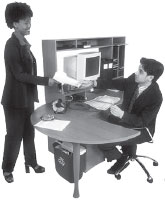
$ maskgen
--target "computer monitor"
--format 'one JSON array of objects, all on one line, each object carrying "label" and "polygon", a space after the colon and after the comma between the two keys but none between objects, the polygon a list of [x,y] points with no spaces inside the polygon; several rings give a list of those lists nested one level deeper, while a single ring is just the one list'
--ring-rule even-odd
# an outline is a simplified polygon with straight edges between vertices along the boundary
[{"label": "computer monitor", "polygon": [[100,75],[100,70],[101,56],[101,52],[83,52],[85,53],[80,53],[76,55],[72,56],[64,57],[64,71],[67,75],[68,76],[75,79],[79,81],[88,80],[96,80]]}]

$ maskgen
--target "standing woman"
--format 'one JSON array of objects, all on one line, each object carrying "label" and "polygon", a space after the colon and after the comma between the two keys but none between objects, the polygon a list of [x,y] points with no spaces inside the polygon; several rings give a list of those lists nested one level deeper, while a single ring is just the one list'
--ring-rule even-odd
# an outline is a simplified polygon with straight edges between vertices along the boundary
[{"label": "standing woman", "polygon": [[22,3],[15,2],[9,4],[6,6],[5,15],[6,22],[8,27],[14,30],[11,37],[7,41],[5,47],[4,55],[6,71],[6,79],[1,103],[2,103],[4,110],[6,125],[7,135],[6,133],[5,139],[3,159],[2,166],[3,173],[5,180],[9,183],[13,182],[14,180],[12,172],[13,172],[15,165],[20,149],[21,142],[23,139],[23,146],[25,162],[25,166],[26,172],[29,172],[29,167],[32,167],[36,173],[41,173],[45,171],[45,168],[37,164],[36,153],[34,141],[34,129],[30,121],[30,117],[34,109],[34,102],[38,102],[37,85],[52,86],[57,83],[54,79],[47,77],[43,77],[37,76],[36,62],[35,58],[30,50],[30,45],[24,36],[30,34],[31,22],[31,17],[34,15],[29,5]]}]

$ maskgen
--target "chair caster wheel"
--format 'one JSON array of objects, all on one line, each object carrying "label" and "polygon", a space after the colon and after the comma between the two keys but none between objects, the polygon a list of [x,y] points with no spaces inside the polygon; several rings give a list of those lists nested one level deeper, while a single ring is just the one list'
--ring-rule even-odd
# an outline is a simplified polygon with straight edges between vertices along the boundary
[{"label": "chair caster wheel", "polygon": [[153,166],[158,166],[158,162],[154,161],[153,164]]},{"label": "chair caster wheel", "polygon": [[118,181],[119,180],[121,179],[121,175],[120,174],[116,174],[115,177]]},{"label": "chair caster wheel", "polygon": [[149,183],[153,183],[153,178],[152,177],[148,177],[147,180]]}]

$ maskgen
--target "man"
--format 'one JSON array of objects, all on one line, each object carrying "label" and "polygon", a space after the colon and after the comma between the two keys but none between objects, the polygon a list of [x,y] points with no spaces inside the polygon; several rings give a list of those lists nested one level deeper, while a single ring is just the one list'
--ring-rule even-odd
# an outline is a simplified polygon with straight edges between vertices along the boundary
[{"label": "man", "polygon": [[[140,136],[122,143],[118,144],[109,144],[99,145],[100,149],[102,149],[105,153],[105,155],[111,155],[115,153],[117,161],[107,172],[110,174],[114,174],[123,167],[128,157],[132,157],[136,155],[137,144],[143,143],[151,140],[150,133],[153,137],[155,131],[155,127],[156,117],[162,103],[163,98],[157,82],[156,82],[162,74],[164,70],[164,66],[159,62],[153,59],[141,58],[139,67],[137,72],[133,74],[129,77],[116,80],[108,81],[98,79],[97,83],[97,87],[106,89],[110,88],[114,88],[120,90],[124,92],[123,97],[123,102],[121,107],[115,106],[110,107],[110,114],[108,118],[109,122],[124,126],[130,128],[140,128],[141,132]],[[118,154],[117,149],[112,148],[112,146],[121,145],[122,155]]]}]

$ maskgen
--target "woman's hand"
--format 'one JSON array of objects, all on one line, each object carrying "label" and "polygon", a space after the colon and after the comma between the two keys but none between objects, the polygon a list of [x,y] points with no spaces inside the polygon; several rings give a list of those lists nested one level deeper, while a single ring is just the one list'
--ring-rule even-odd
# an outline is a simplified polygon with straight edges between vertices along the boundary
[{"label": "woman's hand", "polygon": [[48,86],[52,86],[59,83],[60,82],[58,82],[54,79],[53,78],[49,78]]}]

